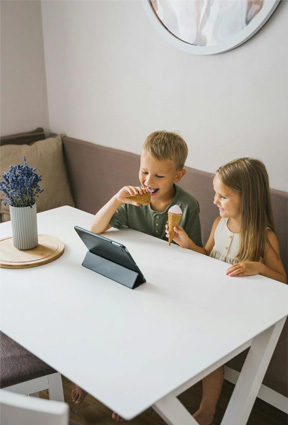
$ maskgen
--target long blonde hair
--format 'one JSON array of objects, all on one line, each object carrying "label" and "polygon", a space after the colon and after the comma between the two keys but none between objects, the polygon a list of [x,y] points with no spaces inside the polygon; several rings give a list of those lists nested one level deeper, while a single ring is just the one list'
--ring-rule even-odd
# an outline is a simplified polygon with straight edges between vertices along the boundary
[{"label": "long blonde hair", "polygon": [[270,195],[269,182],[268,174],[265,166],[260,160],[249,158],[241,158],[232,161],[219,168],[217,172],[224,184],[234,190],[240,195],[242,207],[241,215],[242,215],[240,232],[241,240],[237,258],[242,261],[244,260],[257,261],[264,256],[265,246],[267,242],[267,228],[275,231]]}]

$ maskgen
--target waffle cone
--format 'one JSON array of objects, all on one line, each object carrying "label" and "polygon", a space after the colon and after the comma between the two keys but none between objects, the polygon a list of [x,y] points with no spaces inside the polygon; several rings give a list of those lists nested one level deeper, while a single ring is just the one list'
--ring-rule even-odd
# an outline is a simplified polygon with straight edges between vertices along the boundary
[{"label": "waffle cone", "polygon": [[127,198],[140,204],[145,205],[149,205],[151,201],[151,194],[148,192],[147,192],[142,195],[140,194],[128,196]]},{"label": "waffle cone", "polygon": [[168,212],[168,224],[170,236],[169,239],[169,246],[171,245],[173,238],[175,234],[173,228],[178,225],[182,216],[182,214],[180,214],[172,213]]}]

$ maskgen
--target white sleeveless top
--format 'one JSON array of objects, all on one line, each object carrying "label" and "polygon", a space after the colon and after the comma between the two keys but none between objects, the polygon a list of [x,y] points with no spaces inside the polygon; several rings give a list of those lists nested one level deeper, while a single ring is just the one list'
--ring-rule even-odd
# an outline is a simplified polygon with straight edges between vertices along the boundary
[{"label": "white sleeveless top", "polygon": [[215,243],[213,248],[209,256],[231,264],[239,263],[241,261],[236,258],[239,250],[240,244],[240,234],[231,232],[227,226],[228,218],[221,218],[215,230],[214,239]]}]

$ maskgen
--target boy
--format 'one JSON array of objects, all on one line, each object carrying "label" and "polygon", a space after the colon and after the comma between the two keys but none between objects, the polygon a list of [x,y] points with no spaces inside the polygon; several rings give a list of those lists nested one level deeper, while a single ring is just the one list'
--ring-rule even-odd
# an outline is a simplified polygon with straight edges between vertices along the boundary
[{"label": "boy", "polygon": [[[193,196],[176,185],[186,173],[184,166],[188,153],[188,148],[186,143],[178,134],[165,131],[157,131],[148,136],[142,149],[139,176],[141,187],[126,186],[119,190],[95,215],[91,224],[91,231],[98,234],[104,232],[112,227],[119,228],[125,226],[151,235],[167,241],[165,226],[168,219],[168,209],[173,205],[178,205],[182,210],[181,225],[192,240],[202,247],[199,214],[199,204]],[[128,196],[147,193],[151,193],[151,203],[145,206],[129,199]],[[72,399],[75,404],[80,404],[84,399],[87,393],[79,387],[75,385],[72,391]],[[122,421],[121,417],[115,413],[111,417],[117,421]]]},{"label": "boy", "polygon": [[[175,133],[164,131],[157,131],[148,136],[142,149],[139,176],[141,187],[126,186],[119,190],[97,213],[94,217],[91,224],[91,231],[95,233],[101,233],[112,227],[119,228],[125,226],[154,236],[166,240],[165,225],[168,219],[168,209],[173,205],[178,204],[182,211],[181,225],[190,237],[194,237],[202,247],[199,214],[199,204],[193,196],[176,185],[187,172],[183,169],[188,153],[188,148],[186,143],[180,136]],[[132,195],[143,194],[150,191],[151,197],[150,205],[146,206],[140,205],[126,197]]]}]

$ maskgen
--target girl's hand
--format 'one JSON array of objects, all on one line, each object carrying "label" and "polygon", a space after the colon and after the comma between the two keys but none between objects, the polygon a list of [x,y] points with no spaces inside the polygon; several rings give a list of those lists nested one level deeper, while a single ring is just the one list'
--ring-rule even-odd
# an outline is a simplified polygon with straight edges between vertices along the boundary
[{"label": "girl's hand", "polygon": [[260,270],[261,264],[260,262],[242,262],[233,265],[227,269],[226,274],[233,277],[251,276],[252,275],[260,274]]},{"label": "girl's hand", "polygon": [[139,203],[136,202],[131,200],[128,198],[127,197],[140,194],[144,194],[149,190],[141,187],[127,186],[126,186],[119,190],[119,191],[115,196],[118,201],[122,203],[133,204],[131,205],[139,206]]},{"label": "girl's hand", "polygon": [[[178,226],[175,226],[173,230],[175,232],[173,240],[174,241],[180,246],[184,248],[189,248],[190,246],[191,240],[187,234],[182,227]],[[168,240],[170,235],[168,224],[168,222],[167,221],[165,228],[166,236]]]}]

